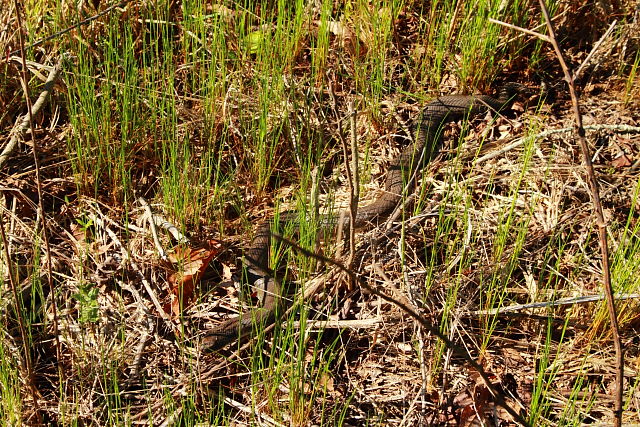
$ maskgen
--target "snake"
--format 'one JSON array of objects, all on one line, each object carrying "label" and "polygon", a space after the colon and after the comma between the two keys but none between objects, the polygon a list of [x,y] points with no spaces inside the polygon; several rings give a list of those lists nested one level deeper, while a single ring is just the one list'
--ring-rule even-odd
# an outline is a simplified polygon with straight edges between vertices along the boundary
[{"label": "snake", "polygon": [[[337,215],[335,219],[326,219],[321,223],[321,228],[337,229],[340,225],[345,230],[352,226],[357,229],[372,225],[385,218],[400,204],[404,191],[411,192],[415,189],[415,179],[408,179],[417,171],[421,170],[439,152],[443,142],[442,128],[447,123],[464,119],[470,120],[487,112],[498,113],[510,108],[517,95],[525,89],[523,85],[513,82],[502,85],[497,98],[485,95],[453,95],[441,96],[426,104],[413,124],[413,139],[390,164],[385,182],[385,191],[371,203],[358,209],[352,225],[350,214]],[[272,221],[268,220],[259,225],[251,242],[244,252],[245,281],[264,291],[262,306],[251,309],[208,330],[202,340],[202,350],[213,351],[218,350],[251,334],[259,324],[269,325],[275,321],[275,315],[283,296],[281,281],[267,269],[272,238]],[[279,214],[279,225],[290,221],[297,229],[298,213],[290,211]]]}]

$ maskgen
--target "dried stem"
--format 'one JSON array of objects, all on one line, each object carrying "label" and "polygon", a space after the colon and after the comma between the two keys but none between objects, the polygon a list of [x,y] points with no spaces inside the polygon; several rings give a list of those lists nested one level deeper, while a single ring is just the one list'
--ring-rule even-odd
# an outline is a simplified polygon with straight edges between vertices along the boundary
[{"label": "dried stem", "polygon": [[[56,297],[53,282],[51,258],[51,248],[49,242],[46,215],[43,205],[43,194],[40,173],[40,169],[38,147],[33,121],[34,115],[29,90],[29,82],[27,72],[26,54],[24,45],[23,26],[18,0],[14,0],[15,12],[18,25],[18,33],[22,63],[22,82],[28,113],[28,122],[30,128],[33,148],[32,149],[34,161],[36,182],[38,197],[38,217],[40,218],[42,238],[44,242],[47,276],[50,294],[51,307],[53,316],[53,331],[56,347],[56,356],[58,361],[62,361],[61,354],[61,345],[59,337],[58,317],[57,312]],[[60,382],[64,382],[64,372],[61,364],[56,364],[58,368]],[[42,417],[38,408],[38,402],[34,394],[34,403],[37,413],[38,418]],[[17,305],[20,300],[16,300]]]},{"label": "dried stem", "polygon": [[611,284],[606,224],[599,194],[599,187],[593,166],[580,111],[578,97],[575,86],[575,80],[566,63],[556,38],[552,23],[543,0],[539,0],[540,7],[546,23],[549,34],[548,36],[498,21],[491,21],[525,33],[535,35],[542,40],[547,41],[552,45],[567,82],[572,103],[572,110],[575,122],[574,130],[580,146],[585,167],[589,189],[598,228],[599,244],[602,259],[603,285],[611,326],[613,343],[616,355],[615,367],[616,377],[614,404],[614,426],[622,426],[622,407],[624,368],[624,355],[620,337],[613,291]]},{"label": "dried stem", "polygon": [[603,286],[606,297],[612,332],[612,338],[616,355],[615,365],[616,369],[616,380],[614,416],[614,426],[619,427],[622,423],[622,406],[624,371],[624,354],[621,342],[613,291],[611,283],[607,237],[606,223],[604,216],[599,194],[599,187],[594,171],[582,121],[574,80],[564,59],[556,38],[552,24],[544,1],[540,0],[540,6],[546,22],[551,42],[563,71],[570,91],[575,122],[575,129],[581,149],[586,170],[593,206],[597,221],[600,248],[602,260]]},{"label": "dried stem", "polygon": [[[9,158],[18,143],[20,138],[30,125],[30,115],[26,113],[18,122],[11,132],[11,137],[9,142],[0,154],[0,168],[2,168]],[[62,56],[60,58],[49,74],[47,79],[44,85],[43,90],[36,101],[32,106],[31,114],[36,115],[45,104],[48,97],[52,90],[61,70],[62,62]],[[24,70],[24,60],[23,62],[23,72]]]},{"label": "dried stem", "polygon": [[504,26],[508,28],[516,30],[526,34],[534,36],[542,40],[547,42],[551,42],[550,38],[544,34],[521,27],[501,21],[493,18],[489,18],[489,22]]},{"label": "dried stem", "polygon": [[452,341],[446,336],[440,332],[439,326],[432,320],[428,321],[422,316],[411,308],[409,304],[402,302],[371,286],[357,274],[331,258],[312,252],[301,247],[294,242],[274,233],[273,238],[292,247],[307,257],[313,258],[336,267],[346,273],[352,281],[357,282],[360,286],[368,291],[397,306],[418,322],[422,327],[433,335],[437,337],[450,349],[457,355],[462,358],[474,368],[478,373],[497,404],[506,410],[513,418],[518,423],[525,426],[530,425],[517,411],[507,404],[502,395],[493,385],[489,376],[482,366],[473,359],[467,352]]},{"label": "dried stem", "polygon": [[14,275],[14,270],[9,250],[9,244],[4,227],[4,221],[0,212],[0,235],[1,239],[8,272],[9,282],[15,303],[15,310],[20,332],[24,354],[24,359],[26,371],[26,382],[31,392],[36,412],[39,413],[38,404],[38,394],[34,379],[34,374],[28,335],[21,305],[21,299],[17,289],[17,281]]},{"label": "dried stem", "polygon": [[[355,229],[354,225],[357,214],[358,203],[359,199],[359,174],[356,125],[357,112],[352,101],[349,105],[349,109],[347,117],[341,118],[338,113],[337,104],[333,92],[330,87],[330,95],[333,101],[338,130],[337,131],[343,151],[343,156],[345,160],[345,168],[349,191],[350,200],[348,213],[350,218],[349,227],[349,253],[346,264],[349,269],[355,255]],[[342,121],[349,117],[350,129],[349,145],[344,136]],[[339,240],[342,235],[342,224],[345,222],[340,219],[337,234]],[[351,152],[352,161],[348,162],[349,152]]]},{"label": "dried stem", "polygon": [[357,141],[356,126],[356,121],[357,113],[352,102],[350,102],[349,107],[351,153],[352,159],[352,172],[349,181],[350,207],[349,208],[350,219],[349,236],[349,254],[346,265],[351,268],[355,254],[355,227],[358,205],[360,194],[359,188],[360,180],[359,174]]}]

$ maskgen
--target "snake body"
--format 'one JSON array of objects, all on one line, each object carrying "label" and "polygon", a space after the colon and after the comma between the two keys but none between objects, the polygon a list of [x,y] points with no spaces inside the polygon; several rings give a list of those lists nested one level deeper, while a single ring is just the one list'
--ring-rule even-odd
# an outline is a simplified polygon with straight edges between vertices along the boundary
[{"label": "snake body", "polygon": [[[409,186],[409,193],[414,190],[415,180],[407,183],[407,179],[416,171],[428,163],[440,149],[442,142],[442,128],[444,124],[466,118],[472,118],[490,111],[497,112],[509,108],[515,97],[523,87],[517,83],[507,83],[501,89],[498,98],[482,95],[453,95],[440,97],[427,104],[420,113],[413,126],[414,140],[391,162],[385,184],[385,192],[371,204],[358,209],[353,226],[359,228],[375,223],[389,215],[400,203],[405,184]],[[215,327],[207,332],[202,344],[204,349],[217,350],[251,333],[254,325],[274,322],[275,312],[281,298],[281,285],[279,280],[268,272],[269,249],[271,244],[271,221],[265,221],[258,228],[250,245],[245,251],[244,261],[249,283],[266,290],[262,307],[248,311]],[[296,212],[287,212],[279,215],[280,222],[296,221]],[[323,225],[326,229],[338,227],[338,220],[327,219]],[[351,226],[349,215],[340,215],[344,230]]]}]

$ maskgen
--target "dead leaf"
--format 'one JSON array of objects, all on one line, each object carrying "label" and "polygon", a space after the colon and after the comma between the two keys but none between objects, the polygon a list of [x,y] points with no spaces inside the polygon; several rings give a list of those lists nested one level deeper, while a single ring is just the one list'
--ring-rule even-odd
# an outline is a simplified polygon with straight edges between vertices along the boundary
[{"label": "dead leaf", "polygon": [[172,296],[170,311],[174,316],[180,316],[182,308],[186,307],[192,300],[195,287],[212,259],[221,252],[222,246],[220,243],[214,240],[210,240],[202,246],[197,248],[181,247],[177,247],[174,253],[169,254],[169,260],[176,265],[178,269],[172,274],[168,278],[170,285]]},{"label": "dead leaf", "polygon": [[631,166],[632,163],[630,159],[623,153],[621,153],[621,154],[611,161],[611,165],[616,168],[620,168],[627,167]]},{"label": "dead leaf", "polygon": [[[356,55],[363,58],[367,51],[367,48],[364,42],[358,38],[352,29],[347,25],[340,21],[331,20],[326,22],[327,30],[339,40],[342,46],[348,50],[352,55]],[[319,21],[316,21],[316,25],[321,26],[323,22]]]}]

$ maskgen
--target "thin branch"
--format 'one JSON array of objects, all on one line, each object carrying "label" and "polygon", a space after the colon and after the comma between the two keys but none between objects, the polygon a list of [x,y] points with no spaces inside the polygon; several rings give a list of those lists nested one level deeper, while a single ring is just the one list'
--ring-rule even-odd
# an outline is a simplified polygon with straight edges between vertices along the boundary
[{"label": "thin branch", "polygon": [[529,34],[535,35],[542,40],[548,42],[552,45],[567,82],[572,103],[572,107],[575,123],[575,132],[580,145],[589,186],[589,190],[598,227],[599,243],[602,260],[603,284],[611,326],[613,343],[616,355],[616,374],[614,420],[614,425],[619,427],[622,423],[622,405],[624,370],[624,355],[619,333],[619,329],[610,274],[609,255],[606,225],[600,200],[598,183],[595,174],[582,121],[578,98],[576,91],[574,78],[568,68],[556,38],[554,29],[545,4],[544,0],[539,0],[540,7],[548,29],[549,36],[542,35],[522,28],[491,19],[492,22]]},{"label": "thin branch", "polygon": [[138,202],[142,205],[148,217],[148,222],[150,226],[154,243],[160,257],[164,261],[168,260],[166,252],[162,246],[158,236],[156,224],[153,217],[153,213],[148,203],[145,198],[141,196],[138,198]]},{"label": "thin branch", "polygon": [[[345,168],[346,176],[349,188],[349,200],[350,200],[348,212],[350,220],[348,229],[349,231],[349,245],[350,249],[348,258],[347,265],[351,265],[355,251],[355,220],[357,215],[357,211],[359,198],[359,187],[358,156],[356,130],[356,112],[351,102],[349,106],[349,112],[347,116],[343,118],[339,116],[337,104],[331,85],[329,85],[329,92],[333,105],[334,113],[337,124],[337,133],[340,140],[345,161]],[[351,150],[344,136],[342,121],[347,118],[350,120],[350,143]],[[338,228],[336,234],[339,242],[342,237],[345,211],[342,211],[338,222]],[[352,159],[352,163],[348,161],[349,155],[351,151]]]},{"label": "thin branch", "polygon": [[[605,295],[590,295],[586,296],[563,298],[557,300],[523,304],[519,304],[485,310],[477,310],[470,313],[474,315],[498,315],[504,313],[511,313],[530,309],[556,307],[566,305],[573,305],[594,302],[603,300],[608,297]],[[628,294],[617,293],[615,296],[617,300],[632,299],[640,299],[640,294],[636,293]]]},{"label": "thin branch", "polygon": [[350,148],[352,159],[352,171],[349,183],[350,202],[349,211],[350,218],[349,237],[349,254],[346,265],[351,268],[355,254],[355,228],[358,205],[360,194],[359,186],[360,182],[359,169],[358,161],[359,157],[357,146],[356,120],[357,114],[352,100],[349,104],[350,128]]},{"label": "thin branch", "polygon": [[[30,128],[30,114],[25,114],[14,127],[11,133],[11,137],[9,142],[0,154],[0,168],[2,168],[8,159],[26,130]],[[32,106],[31,114],[36,115],[45,104],[49,94],[50,94],[59,75],[62,67],[62,55],[56,64],[51,70],[45,83],[43,90],[36,101]],[[23,72],[27,69],[23,61]]]},{"label": "thin branch", "polygon": [[377,328],[384,320],[380,317],[350,320],[334,320],[330,319],[322,320],[308,320],[304,322],[298,321],[293,321],[293,328],[301,329],[303,326],[307,331],[329,329],[342,329],[349,328],[353,329],[372,328]]},{"label": "thin branch", "polygon": [[[14,0],[15,11],[18,28],[18,36],[22,61],[22,84],[28,113],[26,117],[31,132],[32,144],[32,151],[34,160],[36,184],[38,197],[38,204],[36,221],[39,216],[41,228],[41,235],[44,242],[44,246],[46,253],[45,259],[53,319],[53,332],[56,351],[57,366],[60,384],[64,383],[64,371],[61,364],[62,358],[61,343],[60,343],[56,296],[53,282],[51,256],[51,248],[49,243],[47,221],[46,215],[43,205],[43,195],[38,154],[38,142],[36,137],[34,123],[33,124],[34,112],[29,91],[29,81],[27,73],[26,54],[24,44],[23,25],[18,0]],[[32,390],[36,415],[41,424],[43,420],[39,408],[37,396],[37,389],[32,381],[31,386]],[[20,299],[16,298],[16,308],[20,310],[19,303]],[[40,245],[33,245],[39,249],[40,251]],[[25,352],[29,353],[28,348]],[[30,356],[26,356],[28,360]]]},{"label": "thin branch", "polygon": [[[40,219],[42,229],[41,231],[46,253],[45,259],[48,283],[50,294],[53,319],[53,333],[55,338],[56,350],[56,356],[58,361],[62,361],[61,341],[60,343],[56,295],[53,280],[52,270],[51,251],[48,234],[48,227],[46,214],[44,210],[42,184],[40,172],[39,149],[33,121],[34,117],[34,110],[31,101],[29,90],[29,82],[27,74],[26,53],[24,47],[23,29],[18,0],[14,0],[19,30],[18,32],[21,49],[22,65],[22,81],[28,113],[27,119],[30,129],[32,141],[32,150],[34,162],[36,183],[38,198],[38,215]],[[61,382],[64,382],[64,372],[61,364],[58,364],[59,373]],[[60,59],[54,70],[62,63]],[[42,93],[38,100],[42,99]]]},{"label": "thin branch", "polygon": [[551,42],[551,39],[547,36],[543,34],[521,27],[491,18],[487,19],[493,23],[528,34],[536,37],[542,40],[547,42]]},{"label": "thin branch", "polygon": [[[83,20],[67,28],[57,32],[35,42],[30,45],[23,47],[23,51],[26,49],[31,49],[51,40],[67,33],[71,31],[76,28],[89,23],[107,14],[113,10],[117,8],[125,6],[131,0],[125,0],[121,2],[111,6],[99,13]],[[7,54],[10,56],[18,54],[21,50],[20,49]]]},{"label": "thin branch", "polygon": [[610,35],[617,24],[617,20],[614,20],[610,25],[606,32],[603,35],[596,43],[588,55],[575,72],[572,77],[574,81],[578,79],[583,70],[589,63],[594,55],[599,49],[602,44]]},{"label": "thin branch", "polygon": [[[477,159],[474,163],[478,164],[500,156],[509,151],[520,146],[526,141],[532,140],[535,141],[543,139],[553,135],[573,132],[575,128],[562,128],[558,129],[552,129],[540,132],[536,134],[523,137],[513,140],[508,144],[503,146],[499,149],[491,152]],[[598,131],[605,130],[624,133],[640,133],[640,127],[635,126],[611,124],[596,124],[584,126],[585,131]]]},{"label": "thin branch", "polygon": [[426,330],[441,340],[446,346],[472,366],[478,373],[497,404],[505,409],[517,423],[528,427],[529,424],[517,411],[507,404],[502,395],[493,385],[489,376],[482,366],[471,357],[467,352],[452,341],[446,336],[440,332],[438,325],[432,320],[428,321],[422,316],[411,308],[407,303],[402,302],[371,286],[357,274],[331,258],[322,255],[305,249],[294,242],[274,233],[272,237],[280,242],[290,246],[304,255],[334,266],[347,274],[350,278],[366,290],[397,306],[404,311],[422,326]]},{"label": "thin branch", "polygon": [[622,425],[622,407],[624,372],[624,350],[621,342],[612,286],[611,282],[606,223],[604,216],[599,194],[599,186],[595,174],[587,142],[574,81],[567,65],[564,60],[563,55],[556,38],[552,23],[547,10],[544,0],[538,0],[547,25],[551,42],[568,84],[576,126],[576,132],[583,156],[583,161],[585,165],[595,215],[597,220],[600,248],[602,260],[603,286],[610,319],[613,343],[616,355],[615,365],[616,371],[614,418],[614,425],[618,427]]}]

